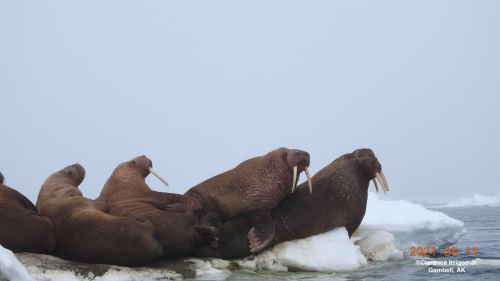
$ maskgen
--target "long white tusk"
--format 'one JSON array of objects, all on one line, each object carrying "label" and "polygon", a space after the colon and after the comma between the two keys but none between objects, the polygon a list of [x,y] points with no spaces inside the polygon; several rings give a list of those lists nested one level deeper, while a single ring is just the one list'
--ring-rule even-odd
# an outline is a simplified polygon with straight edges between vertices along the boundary
[{"label": "long white tusk", "polygon": [[297,171],[297,166],[294,166],[293,173],[294,171],[293,177],[293,181],[292,192],[293,194],[296,185]]},{"label": "long white tusk", "polygon": [[307,177],[310,191],[311,194],[312,192],[312,185],[309,171],[307,166],[305,166],[305,170],[306,176]]},{"label": "long white tusk", "polygon": [[169,185],[165,179],[154,170],[152,169],[154,168],[149,167],[149,171],[161,181],[168,187]]},{"label": "long white tusk", "polygon": [[377,193],[379,192],[378,186],[376,181],[377,180],[373,179],[373,182],[375,186]]},{"label": "long white tusk", "polygon": [[389,190],[389,188],[388,183],[386,179],[385,175],[382,170],[381,172],[380,170],[380,173],[385,183],[385,185],[388,192]]},{"label": "long white tusk", "polygon": [[385,184],[380,174],[378,173],[376,173],[376,178],[379,182],[381,185],[384,192],[385,195],[386,193],[386,191]]}]

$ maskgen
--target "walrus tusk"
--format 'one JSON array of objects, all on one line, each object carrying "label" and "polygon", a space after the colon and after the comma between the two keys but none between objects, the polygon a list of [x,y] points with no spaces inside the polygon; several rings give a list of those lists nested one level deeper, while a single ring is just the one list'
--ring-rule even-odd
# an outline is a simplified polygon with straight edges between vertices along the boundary
[{"label": "walrus tusk", "polygon": [[375,186],[377,193],[379,192],[378,186],[376,181],[377,180],[373,179],[373,182]]},{"label": "walrus tusk", "polygon": [[309,171],[307,166],[305,166],[305,170],[306,176],[308,180],[309,185],[310,193],[312,193],[312,185]]},{"label": "walrus tusk", "polygon": [[166,180],[153,169],[154,168],[149,167],[149,171],[161,181],[168,187],[169,185]]},{"label": "walrus tusk", "polygon": [[385,175],[382,170],[381,172],[380,170],[380,175],[381,175],[385,183],[385,185],[388,192],[389,190],[389,188],[388,183],[386,179]]},{"label": "walrus tusk", "polygon": [[295,188],[297,175],[297,166],[294,166],[293,173],[294,171],[293,178],[292,193],[293,193]]},{"label": "walrus tusk", "polygon": [[381,173],[376,173],[376,179],[378,180],[381,185],[385,195],[387,190],[388,192],[388,187],[387,189],[386,184],[383,179],[381,175],[379,174]]}]

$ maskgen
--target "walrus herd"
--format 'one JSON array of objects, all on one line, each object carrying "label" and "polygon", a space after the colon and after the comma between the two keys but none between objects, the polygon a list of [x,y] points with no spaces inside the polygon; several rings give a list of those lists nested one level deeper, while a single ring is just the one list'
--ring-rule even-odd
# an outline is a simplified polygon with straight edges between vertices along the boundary
[{"label": "walrus herd", "polygon": [[[364,148],[342,155],[310,178],[308,169],[310,162],[309,153],[295,149],[279,148],[264,155],[246,160],[234,168],[204,181],[182,194],[153,191],[144,180],[151,172],[166,184],[165,180],[152,169],[153,162],[144,155],[118,165],[104,185],[99,197],[95,199],[86,198],[78,187],[85,178],[85,169],[79,164],[70,165],[50,175],[41,186],[36,205],[20,193],[4,184],[4,177],[0,172],[0,245],[14,252],[29,252],[55,255],[72,261],[130,266],[144,265],[159,259],[172,259],[190,256],[223,258],[227,259],[244,257],[285,241],[304,238],[325,232],[338,227],[345,227],[350,237],[360,224],[365,214],[368,197],[369,182],[373,180],[378,193],[377,179],[385,194],[389,189],[380,163],[371,149]],[[301,171],[306,173],[307,181],[297,186]]]}]

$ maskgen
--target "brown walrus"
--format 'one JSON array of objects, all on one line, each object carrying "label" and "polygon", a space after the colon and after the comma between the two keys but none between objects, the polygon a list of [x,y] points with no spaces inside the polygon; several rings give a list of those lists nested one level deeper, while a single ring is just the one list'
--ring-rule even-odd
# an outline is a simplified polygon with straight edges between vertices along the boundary
[{"label": "brown walrus", "polygon": [[210,214],[199,223],[192,210],[201,208],[199,202],[195,201],[190,197],[171,193],[152,191],[145,181],[152,167],[152,161],[143,155],[118,165],[105,184],[100,195],[110,206],[110,213],[116,215],[132,212],[138,213],[151,221],[155,227],[155,236],[163,247],[164,251],[163,258],[167,259],[184,257],[192,253],[201,243],[204,236],[216,237],[216,229],[210,225],[205,227],[205,220],[210,219],[209,224],[215,220]]},{"label": "brown walrus", "polygon": [[15,253],[19,252],[48,253],[54,250],[56,243],[53,228],[52,221],[48,218],[40,214],[37,209],[31,201],[19,192],[3,184],[4,180],[2,173],[0,173],[0,244],[4,247]]},{"label": "brown walrus", "polygon": [[144,265],[160,258],[163,253],[161,245],[154,238],[154,227],[151,222],[137,214],[131,213],[125,214],[122,218],[108,214],[109,206],[104,202],[83,197],[82,193],[78,188],[85,176],[85,170],[80,164],[74,164],[50,175],[41,187],[38,198],[37,205],[41,213],[52,219],[57,243],[55,255],[65,259],[82,262],[100,263],[129,266]]},{"label": "brown walrus", "polygon": [[267,246],[273,239],[275,235],[275,229],[271,215],[271,210],[275,208],[279,202],[291,194],[291,185],[293,190],[298,179],[296,175],[305,170],[308,176],[307,168],[310,163],[310,157],[307,152],[295,149],[279,148],[263,156],[253,158],[243,162],[233,169],[213,177],[189,189],[185,194],[193,197],[200,201],[203,209],[197,213],[200,217],[210,212],[220,212],[226,220],[238,217],[246,217],[253,226],[248,232],[249,246],[250,252],[256,252]]},{"label": "brown walrus", "polygon": [[[381,170],[381,166],[371,149],[359,149],[353,152],[341,156],[315,174],[311,179],[315,193],[309,193],[306,183],[299,185],[296,192],[285,199],[271,212],[276,229],[276,235],[270,246],[286,241],[304,238],[325,232],[335,228],[345,226],[350,237],[360,224],[365,214],[368,196],[367,192],[370,180],[377,178],[385,192],[388,188],[387,182]],[[251,222],[243,217],[221,223],[217,228],[220,240],[216,243],[218,248],[204,244],[195,252],[195,256],[204,257],[212,257],[228,259],[241,258],[250,255],[248,248],[249,243],[244,235],[252,227]]]}]

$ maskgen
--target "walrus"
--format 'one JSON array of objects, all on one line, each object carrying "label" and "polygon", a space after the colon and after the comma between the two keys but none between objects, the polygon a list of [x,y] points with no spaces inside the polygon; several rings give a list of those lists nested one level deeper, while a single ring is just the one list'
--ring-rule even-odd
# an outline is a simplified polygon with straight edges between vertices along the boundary
[{"label": "walrus", "polygon": [[52,219],[57,243],[55,251],[56,256],[73,261],[95,263],[100,263],[127,266],[144,265],[160,258],[163,253],[162,247],[154,237],[155,230],[153,224],[145,218],[133,212],[125,214],[121,217],[108,214],[109,207],[104,201],[87,199],[78,188],[85,176],[85,169],[79,164],[74,164],[50,175],[43,184],[38,195],[37,206],[41,213]]},{"label": "walrus", "polygon": [[54,234],[52,221],[47,217],[40,214],[34,204],[27,198],[18,191],[3,184],[4,182],[4,176],[0,172],[0,244],[4,247],[15,253],[20,252],[28,252],[44,254],[53,251],[56,245],[56,240]]},{"label": "walrus", "polygon": [[[250,243],[249,248],[251,252],[256,252],[269,245],[275,236],[275,229],[271,212],[281,201],[292,193],[298,179],[298,175],[304,170],[309,179],[308,167],[310,163],[309,153],[295,149],[289,149],[282,147],[270,152],[265,155],[247,160],[230,170],[213,177],[189,189],[184,195],[195,197],[204,208],[196,213],[201,216],[211,212],[218,212],[227,220],[239,217],[245,217],[253,224],[247,236]],[[312,192],[312,186],[309,191]]]},{"label": "walrus", "polygon": [[[351,153],[344,154],[316,173],[311,179],[314,190],[313,194],[309,193],[306,183],[299,185],[296,192],[283,200],[271,213],[276,230],[275,237],[269,246],[273,246],[282,242],[297,239],[301,239],[328,231],[337,227],[345,227],[350,237],[359,226],[365,214],[368,196],[367,190],[371,180],[375,181],[375,177],[380,183],[384,192],[389,190],[387,182],[381,169],[381,165],[371,149],[359,149]],[[252,254],[248,249],[249,243],[244,234],[252,227],[251,221],[244,218],[237,218],[222,223],[217,228],[220,240],[207,244],[203,244],[193,255],[200,257],[213,257],[227,259],[241,258]]]},{"label": "walrus", "polygon": [[211,224],[220,221],[220,217],[209,214],[199,221],[193,211],[201,208],[200,204],[191,197],[170,193],[153,191],[146,183],[145,179],[152,170],[152,161],[144,155],[118,165],[106,182],[99,197],[107,202],[110,207],[109,214],[120,215],[125,213],[134,212],[147,218],[152,222],[156,230],[155,237],[164,248],[163,259],[170,259],[188,256],[202,243],[203,239],[217,239],[216,229]]}]

